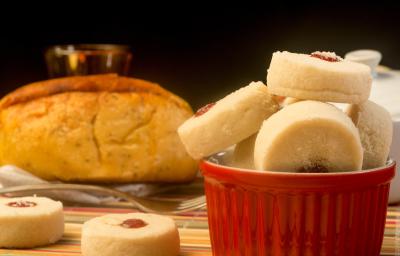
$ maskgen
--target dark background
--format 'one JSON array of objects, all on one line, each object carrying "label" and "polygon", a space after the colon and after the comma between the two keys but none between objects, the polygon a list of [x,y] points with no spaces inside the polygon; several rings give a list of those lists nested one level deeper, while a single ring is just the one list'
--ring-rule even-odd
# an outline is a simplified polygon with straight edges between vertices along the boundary
[{"label": "dark background", "polygon": [[219,8],[193,6],[184,10],[171,7],[158,9],[129,6],[114,5],[106,6],[100,10],[88,8],[63,8],[63,12],[46,10],[45,15],[30,11],[2,19],[1,32],[0,93],[3,95],[10,90],[27,83],[48,78],[43,56],[44,49],[48,46],[56,44],[83,43],[114,43],[131,45],[134,55],[131,75],[157,82],[186,99],[196,108],[208,102],[216,100],[225,94],[254,80],[265,80],[266,72],[272,52],[279,50],[308,53],[317,50],[334,51],[342,56],[348,51],[364,48],[378,49],[383,55],[382,64],[400,70],[400,9],[394,5],[385,5],[379,2],[371,4],[319,4],[307,5],[303,4],[286,4],[262,6],[234,6]]}]

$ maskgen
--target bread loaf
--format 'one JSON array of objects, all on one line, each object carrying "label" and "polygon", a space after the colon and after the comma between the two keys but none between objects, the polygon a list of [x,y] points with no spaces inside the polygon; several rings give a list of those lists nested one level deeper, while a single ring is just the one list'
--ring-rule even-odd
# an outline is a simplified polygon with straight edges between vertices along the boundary
[{"label": "bread loaf", "polygon": [[42,178],[49,180],[93,182],[181,182],[191,180],[196,175],[197,163],[186,152],[177,135],[177,128],[194,113],[186,102],[158,85],[147,81],[109,74],[105,75],[81,76],[55,79],[26,85],[7,95],[0,101],[0,164],[14,164]]}]

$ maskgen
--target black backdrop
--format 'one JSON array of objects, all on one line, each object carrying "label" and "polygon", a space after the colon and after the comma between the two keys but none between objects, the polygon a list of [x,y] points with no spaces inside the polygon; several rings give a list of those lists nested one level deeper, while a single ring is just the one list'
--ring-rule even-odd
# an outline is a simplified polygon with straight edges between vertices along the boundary
[{"label": "black backdrop", "polygon": [[244,7],[240,6],[219,8],[202,7],[194,6],[181,11],[175,8],[146,8],[131,6],[127,7],[114,5],[110,2],[102,10],[69,8],[62,11],[46,11],[45,15],[27,11],[29,15],[13,15],[1,20],[0,58],[0,91],[2,95],[11,90],[26,83],[48,78],[42,53],[48,45],[74,43],[114,43],[127,44],[132,47],[134,55],[131,75],[157,82],[186,99],[196,108],[254,80],[265,80],[266,71],[272,52],[279,50],[287,50],[297,52],[311,52],[317,50],[336,51],[340,56],[353,49],[368,48],[377,49],[383,53],[383,64],[400,70],[400,9],[393,5],[389,6],[381,3],[344,5],[320,4],[308,5],[292,4]]}]

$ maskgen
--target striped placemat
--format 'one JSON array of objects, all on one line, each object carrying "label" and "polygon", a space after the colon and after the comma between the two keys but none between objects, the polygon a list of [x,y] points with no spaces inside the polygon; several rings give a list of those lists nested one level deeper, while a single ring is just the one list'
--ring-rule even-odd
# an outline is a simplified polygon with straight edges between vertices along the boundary
[{"label": "striped placemat", "polygon": [[[104,208],[65,207],[65,213],[66,229],[63,238],[56,244],[50,246],[32,249],[33,250],[0,250],[0,255],[4,256],[23,255],[55,255],[59,256],[80,255],[80,245],[81,227],[83,223],[91,218],[111,213],[123,213],[134,212],[134,210],[128,209]],[[207,215],[205,210],[191,212],[181,215],[170,216],[175,220],[179,228],[181,240],[181,256],[193,256],[212,255],[207,221]],[[394,206],[388,208],[388,212],[385,231],[385,235],[383,243],[381,255],[391,255],[396,256],[400,255],[400,205]]]},{"label": "striped placemat", "polygon": [[381,255],[399,256],[400,254],[400,205],[398,205],[394,206],[388,207],[388,209],[386,221],[384,238],[383,243],[381,250]]}]

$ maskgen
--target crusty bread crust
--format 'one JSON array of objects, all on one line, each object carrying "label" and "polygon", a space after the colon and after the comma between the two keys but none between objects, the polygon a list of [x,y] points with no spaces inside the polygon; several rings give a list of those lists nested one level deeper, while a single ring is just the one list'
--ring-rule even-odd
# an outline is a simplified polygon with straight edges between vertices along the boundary
[{"label": "crusty bread crust", "polygon": [[172,99],[178,106],[191,110],[190,106],[183,100],[163,88],[157,84],[144,80],[125,77],[121,77],[116,74],[105,74],[103,75],[77,76],[60,78],[37,82],[26,85],[19,88],[5,96],[0,102],[0,109],[2,109],[16,104],[23,103],[43,97],[51,96],[57,94],[68,92],[117,92],[122,93],[126,92],[131,93],[148,93]]},{"label": "crusty bread crust", "polygon": [[109,75],[97,75],[95,76],[62,78],[35,83],[23,87],[4,97],[0,103],[0,164],[13,164],[29,171],[38,176],[48,180],[99,182],[181,182],[193,179],[197,170],[197,164],[186,152],[177,135],[177,128],[194,113],[185,101],[157,85],[143,80]]}]

